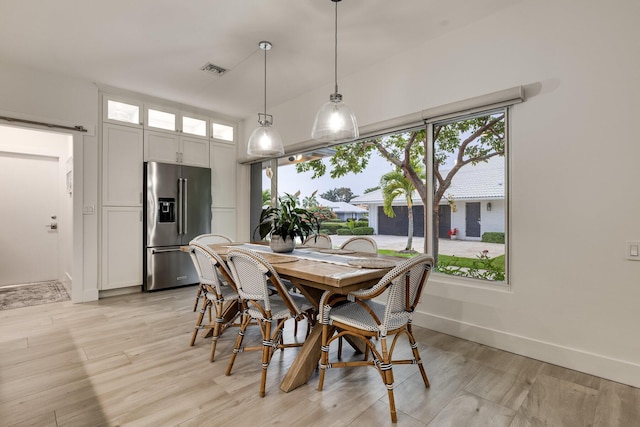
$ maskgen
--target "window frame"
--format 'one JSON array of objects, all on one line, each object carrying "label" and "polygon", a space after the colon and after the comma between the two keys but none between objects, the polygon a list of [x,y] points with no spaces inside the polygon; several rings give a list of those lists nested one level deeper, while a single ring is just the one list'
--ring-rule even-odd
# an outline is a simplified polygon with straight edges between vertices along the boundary
[{"label": "window frame", "polygon": [[[449,123],[500,112],[504,113],[504,178],[505,198],[504,202],[505,258],[505,281],[492,281],[460,276],[454,276],[435,271],[433,273],[438,280],[446,284],[470,286],[494,290],[511,291],[510,269],[511,247],[510,241],[511,193],[510,153],[511,127],[510,120],[512,105],[493,105],[485,109],[477,108],[474,112],[456,115],[450,115],[445,118],[437,118],[430,120],[425,120],[426,129],[425,148],[425,167],[433,173],[427,175],[427,188],[431,189],[428,194],[427,201],[429,207],[433,206],[435,195],[434,159],[435,151],[433,134],[434,126]],[[425,212],[425,230],[431,230],[431,238],[425,238],[425,253],[434,254],[436,232],[434,219],[433,208]]]}]

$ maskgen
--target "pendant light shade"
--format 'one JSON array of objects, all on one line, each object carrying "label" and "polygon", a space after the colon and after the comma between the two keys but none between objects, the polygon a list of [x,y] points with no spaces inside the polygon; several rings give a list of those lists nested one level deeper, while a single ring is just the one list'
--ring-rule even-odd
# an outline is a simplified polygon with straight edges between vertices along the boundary
[{"label": "pendant light shade", "polygon": [[265,52],[264,81],[264,113],[258,113],[258,123],[261,125],[253,131],[248,141],[247,154],[252,156],[271,157],[280,156],[284,154],[284,149],[282,140],[278,131],[272,126],[273,122],[273,116],[266,113],[266,52],[271,49],[272,45],[269,41],[261,41],[258,46]]},{"label": "pendant light shade", "polygon": [[331,0],[335,5],[335,36],[334,65],[335,91],[330,96],[329,101],[321,107],[316,116],[312,131],[312,138],[324,141],[335,142],[345,142],[354,140],[359,137],[359,133],[356,119],[350,108],[342,101],[342,95],[338,92],[337,75],[337,5],[340,0]]}]

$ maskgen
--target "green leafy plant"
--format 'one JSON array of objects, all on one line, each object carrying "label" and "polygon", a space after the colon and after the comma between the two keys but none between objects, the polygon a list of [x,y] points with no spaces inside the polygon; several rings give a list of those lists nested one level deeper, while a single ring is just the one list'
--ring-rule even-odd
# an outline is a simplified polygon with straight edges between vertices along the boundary
[{"label": "green leafy plant", "polygon": [[455,276],[469,277],[479,279],[502,282],[505,280],[504,263],[504,256],[493,258],[489,258],[489,250],[483,250],[477,254],[475,259],[462,258],[453,256],[449,256],[439,255],[438,263],[436,270],[443,273]]},{"label": "green leafy plant", "polygon": [[285,239],[289,236],[292,240],[298,237],[303,241],[310,235],[319,233],[320,229],[320,223],[313,213],[306,209],[298,206],[296,197],[286,193],[285,196],[277,198],[279,202],[277,207],[269,206],[262,209],[259,223],[254,232],[258,231],[261,239],[269,235],[278,235]]}]

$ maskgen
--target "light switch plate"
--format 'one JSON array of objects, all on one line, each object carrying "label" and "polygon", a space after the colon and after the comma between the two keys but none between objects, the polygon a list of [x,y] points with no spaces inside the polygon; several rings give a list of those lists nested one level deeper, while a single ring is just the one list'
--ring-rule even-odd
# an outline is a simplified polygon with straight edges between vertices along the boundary
[{"label": "light switch plate", "polygon": [[626,255],[626,259],[629,260],[635,260],[640,261],[640,241],[627,241],[626,244],[626,250],[625,248]]},{"label": "light switch plate", "polygon": [[83,214],[86,215],[91,215],[95,214],[95,205],[84,205],[83,208]]}]

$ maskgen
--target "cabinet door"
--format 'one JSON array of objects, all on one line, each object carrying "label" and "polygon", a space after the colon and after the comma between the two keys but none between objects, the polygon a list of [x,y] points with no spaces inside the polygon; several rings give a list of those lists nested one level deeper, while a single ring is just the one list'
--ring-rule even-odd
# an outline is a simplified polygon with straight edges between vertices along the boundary
[{"label": "cabinet door", "polygon": [[237,214],[236,209],[226,208],[212,208],[212,221],[211,232],[214,234],[222,234],[227,236],[233,240],[237,240],[236,226],[237,228]]},{"label": "cabinet door", "polygon": [[143,129],[104,123],[103,128],[102,151],[102,164],[103,168],[102,179],[102,197],[103,205],[108,206],[118,205],[123,206],[142,206],[143,156]]},{"label": "cabinet door", "polygon": [[178,134],[167,132],[150,131],[146,130],[144,132],[144,161],[157,161],[167,163],[180,163],[179,144],[179,138]]},{"label": "cabinet door", "polygon": [[188,137],[180,137],[181,147],[181,152],[180,159],[183,164],[187,165],[205,167],[209,167],[209,141],[205,139],[192,138]]},{"label": "cabinet door", "polygon": [[212,199],[212,206],[216,208],[236,208],[236,167],[237,163],[236,156],[236,149],[235,145],[211,142],[211,153]]},{"label": "cabinet door", "polygon": [[142,207],[104,207],[102,211],[102,256],[101,286],[102,290],[142,285],[142,259],[143,251],[142,242],[143,235],[142,228]]}]

